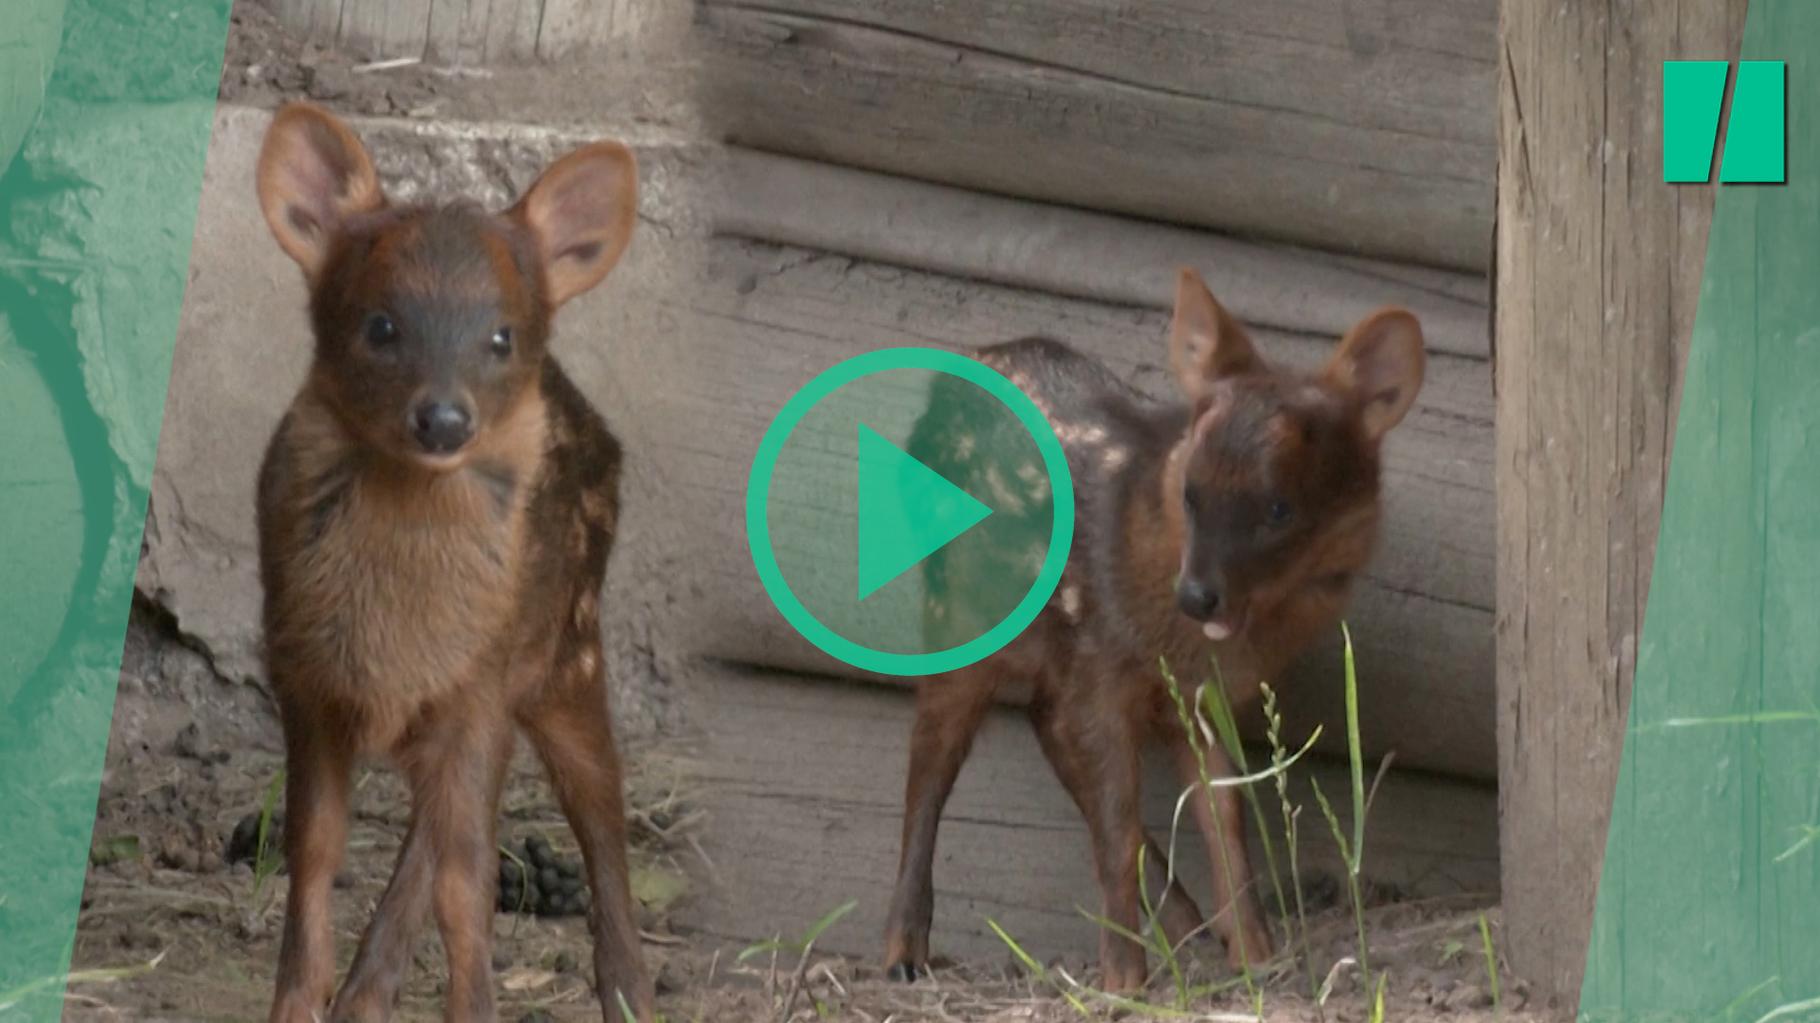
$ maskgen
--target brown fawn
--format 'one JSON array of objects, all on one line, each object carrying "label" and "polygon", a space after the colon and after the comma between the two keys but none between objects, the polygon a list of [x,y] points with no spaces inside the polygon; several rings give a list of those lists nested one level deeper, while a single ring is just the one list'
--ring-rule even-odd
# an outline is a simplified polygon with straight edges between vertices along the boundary
[{"label": "brown fawn", "polygon": [[[291,877],[271,1021],[380,1020],[392,1015],[421,923],[432,910],[448,957],[446,1020],[496,1019],[490,946],[498,872],[496,822],[501,787],[519,728],[531,738],[580,845],[590,890],[597,982],[605,1019],[622,1020],[621,999],[644,1021],[653,1007],[628,881],[621,767],[613,735],[600,644],[598,598],[616,525],[621,451],[615,438],[548,352],[556,308],[602,281],[626,249],[636,218],[636,166],[630,151],[614,141],[591,144],[553,163],[511,209],[495,214],[469,204],[404,206],[388,203],[366,150],[346,125],[314,106],[293,103],[276,114],[257,164],[257,194],[272,234],[305,275],[316,348],[307,379],[272,436],[259,476],[257,504],[267,657],[286,744],[285,855]],[[329,894],[347,838],[351,766],[366,755],[390,758],[412,789],[411,819],[393,874],[338,992]]]},{"label": "brown fawn", "polygon": [[[1215,659],[1230,705],[1241,711],[1314,638],[1337,623],[1353,581],[1372,553],[1379,522],[1380,442],[1408,411],[1423,381],[1425,355],[1419,322],[1406,310],[1382,309],[1351,328],[1318,374],[1289,373],[1262,360],[1241,324],[1219,305],[1193,270],[1180,271],[1168,344],[1170,361],[1185,402],[1154,404],[1096,362],[1053,340],[1031,339],[977,349],[973,356],[1006,376],[1040,406],[1067,454],[1076,492],[1076,526],[1069,561],[1056,593],[1031,627],[993,657],[918,685],[898,877],[887,926],[886,968],[895,979],[912,980],[926,969],[933,907],[932,863],[942,810],[994,694],[1012,686],[1030,694],[1029,713],[1042,749],[1087,823],[1105,919],[1132,934],[1140,931],[1139,856],[1153,881],[1171,876],[1140,818],[1140,749],[1147,739],[1161,740],[1184,784],[1199,784],[1199,766],[1160,669],[1167,662],[1186,680],[1210,674]],[[1235,966],[1261,962],[1273,952],[1250,878],[1239,792],[1224,786],[1190,801],[1211,855],[1216,926]],[[962,430],[935,395],[910,449],[952,482],[990,488],[989,469],[954,455],[988,445],[939,441],[944,430]],[[1147,981],[1144,947],[1103,926],[1100,964],[1108,990],[1133,990]],[[1199,910],[1177,883],[1157,898],[1157,920],[1172,945],[1204,926]],[[932,602],[973,589],[939,553],[924,564]],[[1232,766],[1218,747],[1205,751],[1212,772],[1230,777]]]}]

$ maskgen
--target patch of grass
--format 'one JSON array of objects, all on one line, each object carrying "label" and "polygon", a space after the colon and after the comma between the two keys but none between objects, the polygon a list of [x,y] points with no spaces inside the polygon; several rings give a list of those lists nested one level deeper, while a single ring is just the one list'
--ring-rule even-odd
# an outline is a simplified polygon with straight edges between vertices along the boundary
[{"label": "patch of grass", "polygon": [[[1238,721],[1220,682],[1218,664],[1189,697],[1166,661],[1158,664],[1193,756],[1196,775],[1176,800],[1165,858],[1164,900],[1175,879],[1175,857],[1182,812],[1192,798],[1206,798],[1213,810],[1214,840],[1223,849],[1222,816],[1213,802],[1216,789],[1239,788],[1256,823],[1279,915],[1321,1021],[1337,979],[1356,969],[1368,1023],[1385,1023],[1390,971],[1373,972],[1370,963],[1363,874],[1366,823],[1392,758],[1386,755],[1368,785],[1360,730],[1361,701],[1354,650],[1349,629],[1342,622],[1344,699],[1351,825],[1347,827],[1315,778],[1308,781],[1342,860],[1357,951],[1333,963],[1324,980],[1317,980],[1299,849],[1301,808],[1290,795],[1289,770],[1313,749],[1323,733],[1318,726],[1297,749],[1286,743],[1276,692],[1267,684],[1259,686],[1270,753],[1269,763],[1255,768],[1243,745]],[[1081,908],[1082,915],[1112,934],[1138,944],[1161,961],[1151,980],[1167,974],[1174,991],[1166,1006],[1103,991],[1074,980],[1065,970],[1044,967],[992,918],[985,921],[1036,981],[1050,988],[1084,1019],[1100,1006],[1153,1018],[1244,1020],[1264,1019],[1263,991],[1253,967],[1260,964],[1241,946],[1239,977],[1217,984],[1196,984],[1160,924],[1160,906],[1152,901],[1147,876],[1147,852],[1138,850],[1138,883],[1144,916],[1142,934]],[[1247,993],[1251,1016],[1196,1009],[1207,998],[1242,986]],[[1502,1009],[1488,922],[1481,913],[1481,939],[1485,945],[1494,1006]],[[1258,786],[1264,781],[1272,784],[1280,829],[1274,829]],[[1212,759],[1224,753],[1231,777],[1215,777]],[[1443,965],[1464,953],[1464,943],[1454,942],[1442,952]],[[1227,871],[1225,890],[1239,897],[1230,865],[1220,855],[1219,866]],[[1283,839],[1284,858],[1276,856],[1277,838]],[[1214,907],[1213,914],[1235,911],[1230,907]],[[1287,882],[1279,869],[1287,863]]]},{"label": "patch of grass", "polygon": [[48,988],[86,983],[111,983],[140,976],[157,969],[167,952],[161,952],[146,963],[131,966],[70,971],[66,974],[55,975],[34,980],[0,993],[0,1013],[5,1013],[13,1009],[26,997]]},{"label": "patch of grass", "polygon": [[[1282,722],[1274,690],[1266,683],[1261,688],[1272,767],[1278,769],[1275,782],[1289,862],[1290,879],[1295,903],[1295,917],[1284,915],[1293,953],[1302,965],[1311,998],[1315,998],[1317,1020],[1324,1023],[1324,1007],[1319,999],[1319,982],[1316,978],[1309,941],[1305,899],[1299,866],[1299,819],[1301,807],[1293,804],[1289,794],[1287,768],[1290,762],[1282,737]],[[1319,727],[1309,741],[1310,746],[1319,738]]]},{"label": "patch of grass", "polygon": [[[1250,774],[1250,767],[1246,751],[1242,742],[1236,716],[1226,695],[1222,676],[1216,659],[1212,663],[1213,679],[1200,687],[1195,701],[1197,716],[1204,732],[1206,722],[1211,722],[1213,735],[1241,774]],[[1260,798],[1254,786],[1245,786],[1240,790],[1255,820],[1279,914],[1282,919],[1288,920],[1289,911],[1270,829],[1267,824]]]},{"label": "patch of grass", "polygon": [[141,844],[138,835],[122,834],[103,839],[99,839],[92,845],[89,858],[92,866],[107,866],[123,862],[135,861],[141,858]]},{"label": "patch of grass", "polygon": [[738,954],[737,961],[744,962],[752,957],[770,952],[785,951],[805,953],[812,949],[815,942],[826,930],[857,907],[857,901],[851,899],[832,910],[816,921],[799,937],[793,940],[777,937],[749,945]]},{"label": "patch of grass", "polygon": [[1385,1023],[1386,1017],[1385,996],[1388,972],[1379,975],[1371,1005],[1371,1009],[1368,1017],[1369,1023]]},{"label": "patch of grass", "polygon": [[[773,972],[775,971],[776,957],[779,952],[789,951],[798,953],[798,961],[791,973],[791,981],[782,1006],[781,1019],[788,1020],[792,1015],[796,1001],[804,987],[809,963],[815,943],[826,930],[857,907],[857,901],[849,900],[832,910],[816,921],[799,937],[793,940],[786,940],[780,936],[748,946],[738,954],[736,961],[743,963],[750,958],[769,952],[772,956]],[[811,994],[812,1004],[818,1016],[825,1015],[825,1006]]]},{"label": "patch of grass", "polygon": [[1085,1018],[1090,1018],[1091,1014],[1085,1004],[1068,987],[1057,981],[1051,972],[1031,955],[994,920],[988,917],[986,923],[1034,978],[1048,985],[1078,1013]]},{"label": "patch of grass", "polygon": [[[1355,658],[1349,630],[1343,622],[1341,626],[1344,652],[1344,692],[1353,818],[1352,836],[1349,840],[1331,804],[1316,780],[1310,779],[1314,794],[1339,849],[1345,868],[1349,899],[1354,917],[1360,972],[1368,985],[1371,980],[1368,940],[1364,920],[1364,902],[1361,882],[1365,829],[1370,804],[1364,780],[1362,749],[1359,728],[1359,704]],[[1371,788],[1372,797],[1389,764],[1388,756],[1381,766]]]},{"label": "patch of grass", "polygon": [[1482,912],[1478,916],[1478,925],[1483,947],[1486,968],[1494,1012],[1501,1012],[1501,993],[1497,959],[1486,914]]},{"label": "patch of grass", "polygon": [[282,861],[282,856],[267,852],[271,826],[285,781],[285,771],[281,768],[276,771],[267,786],[262,801],[255,847],[255,858],[253,867],[254,879],[251,897],[251,905],[258,908],[264,887],[271,877],[275,875]]}]

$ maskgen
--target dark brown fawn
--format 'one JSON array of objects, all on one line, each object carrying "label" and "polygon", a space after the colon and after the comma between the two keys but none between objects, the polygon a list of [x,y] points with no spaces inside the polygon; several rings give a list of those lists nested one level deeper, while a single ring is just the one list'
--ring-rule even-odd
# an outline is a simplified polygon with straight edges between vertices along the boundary
[{"label": "dark brown fawn", "polygon": [[[1184,784],[1199,784],[1198,765],[1159,666],[1165,660],[1188,685],[1218,662],[1227,700],[1242,712],[1297,653],[1338,622],[1353,580],[1372,553],[1379,522],[1380,442],[1408,411],[1423,381],[1425,358],[1420,324],[1405,310],[1383,309],[1353,327],[1318,374],[1295,373],[1268,365],[1192,270],[1179,274],[1168,352],[1184,403],[1154,404],[1094,361],[1057,342],[1032,339],[978,349],[973,355],[1005,375],[1041,407],[1067,453],[1076,491],[1076,528],[1069,563],[1053,599],[1030,628],[992,658],[919,685],[906,795],[899,874],[887,926],[886,965],[891,976],[909,981],[926,969],[933,904],[932,865],[940,816],[979,725],[998,691],[1013,686],[1030,693],[1029,713],[1043,751],[1087,822],[1105,919],[1133,934],[1140,931],[1139,855],[1147,855],[1146,878],[1167,878],[1163,854],[1140,820],[1140,750],[1146,739],[1162,742]],[[1213,862],[1215,923],[1235,967],[1269,958],[1273,943],[1250,881],[1239,792],[1222,786],[1213,799],[1190,799]],[[1108,990],[1133,990],[1147,981],[1144,947],[1102,927],[1101,967]],[[968,463],[939,454],[984,446],[933,442],[943,429],[926,414],[910,449],[949,479],[967,488],[976,474]],[[1158,922],[1173,945],[1202,928],[1201,912],[1177,883],[1158,899]],[[971,589],[937,553],[925,571],[943,572],[946,595]],[[1230,777],[1232,765],[1217,747],[1207,751],[1211,771]]]},{"label": "dark brown fawn", "polygon": [[[612,730],[600,644],[598,599],[618,514],[619,444],[548,351],[556,308],[602,281],[626,248],[636,219],[636,166],[630,151],[615,142],[594,143],[555,162],[515,205],[498,215],[467,204],[400,206],[387,202],[367,152],[349,128],[318,108],[297,103],[278,112],[260,155],[256,184],[269,229],[305,275],[316,348],[307,379],[276,430],[259,475],[258,516],[267,654],[286,744],[286,858],[291,878],[271,1021],[382,1020],[392,1015],[423,919],[433,911],[448,958],[446,1020],[495,1020],[490,944],[497,884],[496,806],[518,728],[530,736],[583,852],[603,1019],[622,1020],[619,999],[647,1021],[653,1005],[628,885],[621,767]],[[329,895],[346,840],[351,766],[365,756],[386,756],[404,772],[412,793],[412,816],[393,875],[338,993]]]}]

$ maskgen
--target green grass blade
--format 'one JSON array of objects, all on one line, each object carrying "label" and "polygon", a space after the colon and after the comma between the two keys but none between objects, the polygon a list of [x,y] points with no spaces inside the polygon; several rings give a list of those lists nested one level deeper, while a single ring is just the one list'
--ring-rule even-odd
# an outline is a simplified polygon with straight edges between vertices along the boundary
[{"label": "green grass blade", "polygon": [[994,920],[988,917],[985,922],[1031,974],[1053,988],[1081,1016],[1090,1017],[1090,1013],[1085,1004],[1071,992],[1054,980],[1047,968],[1028,953]]},{"label": "green grass blade", "polygon": [[806,947],[814,943],[827,929],[854,910],[857,906],[857,900],[850,900],[832,910],[814,923],[805,933],[798,947]]},{"label": "green grass blade", "polygon": [[268,857],[267,846],[270,828],[284,784],[285,772],[281,767],[274,774],[263,797],[255,844],[254,879],[252,902],[257,913],[259,896],[264,886],[277,869],[278,858]]},{"label": "green grass blade", "polygon": [[1366,814],[1366,803],[1362,751],[1359,722],[1359,703],[1354,649],[1346,622],[1341,622],[1341,628],[1344,644],[1344,688],[1347,734],[1355,819],[1352,846],[1354,856],[1360,861],[1363,857],[1364,833]]},{"label": "green grass blade", "polygon": [[1478,914],[1478,925],[1482,941],[1486,967],[1494,1011],[1501,1011],[1501,996],[1499,976],[1495,951],[1486,914],[1482,912]]}]

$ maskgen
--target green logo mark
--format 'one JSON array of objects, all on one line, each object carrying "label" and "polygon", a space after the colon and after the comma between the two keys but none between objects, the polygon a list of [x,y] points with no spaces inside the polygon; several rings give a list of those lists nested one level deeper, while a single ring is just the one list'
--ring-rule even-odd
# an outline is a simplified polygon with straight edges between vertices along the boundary
[{"label": "green logo mark", "polygon": [[989,516],[991,509],[887,440],[863,423],[859,428],[858,459],[858,598],[863,600]]},{"label": "green logo mark", "polygon": [[[1782,184],[1786,176],[1786,67],[1783,61],[1743,61],[1738,65],[1721,165],[1720,182],[1730,184]],[[1711,178],[1729,70],[1727,61],[1667,61],[1663,67],[1663,162],[1665,183],[1708,183]]]},{"label": "green logo mark", "polygon": [[1010,642],[1040,614],[1062,578],[1074,533],[1074,492],[1065,454],[1042,412],[1012,381],[977,360],[933,348],[901,347],[867,353],[825,370],[787,401],[760,441],[747,489],[746,520],[750,553],[765,592],[793,628],[823,652],[860,669],[898,676],[920,676],[958,669],[988,656]]}]

